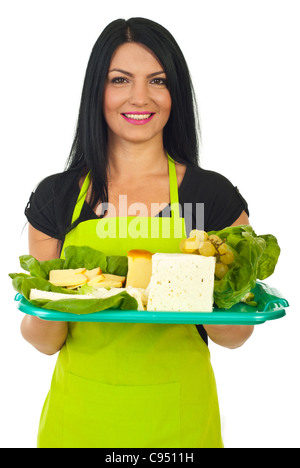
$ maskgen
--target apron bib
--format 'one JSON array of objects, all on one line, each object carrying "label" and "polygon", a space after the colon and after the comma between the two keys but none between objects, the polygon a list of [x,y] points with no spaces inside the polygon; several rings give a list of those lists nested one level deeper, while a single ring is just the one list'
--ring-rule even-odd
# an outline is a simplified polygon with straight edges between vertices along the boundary
[{"label": "apron bib", "polygon": [[[50,388],[41,416],[38,437],[38,448],[223,448],[221,434],[219,409],[216,385],[208,348],[200,336],[195,325],[173,324],[148,324],[71,322],[69,326],[69,333],[65,344],[59,353]],[[181,239],[186,237],[184,218],[180,216],[175,162],[168,155],[170,189],[171,217],[150,218],[138,217],[94,219],[82,222],[66,236],[62,252],[69,245],[86,245],[110,255],[126,255],[130,249],[144,249],[153,252],[165,252],[178,253]],[[72,222],[78,219],[84,203],[90,180],[88,175],[81,189],[74,211]]]}]

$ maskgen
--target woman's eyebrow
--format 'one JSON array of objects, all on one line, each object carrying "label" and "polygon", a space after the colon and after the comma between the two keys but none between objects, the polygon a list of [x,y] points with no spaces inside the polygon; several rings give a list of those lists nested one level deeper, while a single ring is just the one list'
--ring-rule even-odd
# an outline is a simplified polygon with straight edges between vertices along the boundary
[{"label": "woman's eyebrow", "polygon": [[[119,72],[128,76],[132,77],[135,76],[131,73],[127,71],[120,69],[113,69],[108,71],[110,72],[108,73],[115,72]],[[155,72],[148,75],[147,74],[147,78],[151,78],[155,76],[162,75],[160,74],[165,74],[165,71],[162,70],[162,71]]]}]

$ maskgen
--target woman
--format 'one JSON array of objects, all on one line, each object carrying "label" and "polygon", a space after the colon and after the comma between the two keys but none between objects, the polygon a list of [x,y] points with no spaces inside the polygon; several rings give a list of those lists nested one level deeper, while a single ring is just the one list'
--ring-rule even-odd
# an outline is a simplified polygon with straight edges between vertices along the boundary
[{"label": "woman", "polygon": [[[101,34],[92,51],[85,77],[77,129],[67,169],[63,173],[50,176],[41,182],[31,197],[26,212],[29,223],[29,252],[41,261],[59,257],[67,245],[90,245],[107,254],[124,255],[132,248],[141,248],[155,252],[179,252],[180,239],[189,235],[189,228],[220,229],[230,225],[248,223],[247,204],[230,182],[221,175],[198,168],[197,127],[193,90],[186,62],[174,38],[162,26],[145,19],[115,20]],[[38,447],[156,447],[222,447],[218,399],[207,343],[207,335],[216,343],[231,348],[241,346],[252,334],[253,326],[206,326],[146,324],[46,322],[34,317],[24,316],[21,328],[24,338],[43,353],[50,355],[60,351],[49,392],[41,416],[38,439]],[[156,220],[159,229],[167,222],[174,227],[175,220],[180,223],[180,235],[171,229],[168,238],[149,236],[132,235],[132,223],[144,220]],[[125,224],[126,235],[111,229]],[[204,225],[198,209],[204,203]]]}]

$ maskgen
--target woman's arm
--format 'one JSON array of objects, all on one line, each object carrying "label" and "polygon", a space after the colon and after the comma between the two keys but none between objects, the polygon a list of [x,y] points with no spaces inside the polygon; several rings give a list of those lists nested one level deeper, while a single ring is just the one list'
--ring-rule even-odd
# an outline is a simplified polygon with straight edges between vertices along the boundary
[{"label": "woman's arm", "polygon": [[[25,315],[21,324],[21,332],[24,339],[34,346],[38,350],[43,353],[48,355],[52,355],[59,351],[65,342],[68,332],[68,322],[58,322],[46,321],[34,316]],[[50,237],[35,229],[29,223],[29,251],[38,261],[44,261],[60,257],[60,246],[58,240]]]},{"label": "woman's arm", "polygon": [[[249,339],[252,334],[254,330],[254,326],[222,325],[203,325],[210,339],[217,344],[221,346],[233,349],[237,348],[241,346]],[[245,224],[249,225],[249,220],[248,216],[244,210],[239,218],[234,222],[232,226],[244,225]]]},{"label": "woman's arm", "polygon": [[249,219],[247,214],[244,210],[239,217],[232,225],[233,226],[245,225],[249,225]]}]

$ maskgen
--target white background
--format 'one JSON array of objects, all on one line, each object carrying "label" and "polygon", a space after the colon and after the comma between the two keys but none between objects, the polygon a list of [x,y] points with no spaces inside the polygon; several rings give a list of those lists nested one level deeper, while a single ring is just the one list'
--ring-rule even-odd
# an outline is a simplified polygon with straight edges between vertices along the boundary
[{"label": "white background", "polygon": [[1,3],[0,19],[1,49],[1,219],[1,282],[2,300],[0,330],[0,446],[7,448],[35,447],[39,416],[49,385],[56,358],[42,355],[23,340],[19,332],[22,315],[13,303],[14,293],[6,273],[20,271],[18,256],[27,253],[27,233],[25,225],[24,209],[31,192],[39,181],[48,175],[62,171],[72,143],[85,69],[94,43],[105,26],[114,19],[143,16],[159,22],[171,31],[182,48],[190,68],[198,100],[202,131],[201,165],[221,173],[237,185],[249,204],[252,224],[257,234],[271,233],[277,236],[282,251],[276,272],[267,282],[280,290],[290,303],[286,318],[257,326],[251,339],[239,350],[227,350],[211,343],[210,348],[219,394],[225,446],[229,448],[291,448],[300,446],[299,417],[299,324],[299,175],[300,135],[299,50],[300,38],[298,0],[213,0],[145,2],[138,1],[64,0],[11,0]]}]

